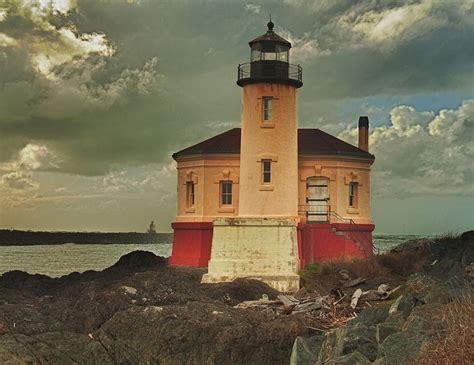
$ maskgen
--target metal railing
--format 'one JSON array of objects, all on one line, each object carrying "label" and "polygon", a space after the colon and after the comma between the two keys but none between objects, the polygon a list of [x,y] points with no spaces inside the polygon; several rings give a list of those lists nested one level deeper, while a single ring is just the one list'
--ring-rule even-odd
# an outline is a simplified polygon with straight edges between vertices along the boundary
[{"label": "metal railing", "polygon": [[248,63],[240,64],[238,66],[237,84],[239,84],[247,80],[258,80],[281,81],[285,81],[294,82],[302,85],[302,69],[301,65],[290,64],[286,62],[278,61],[256,61]]},{"label": "metal railing", "polygon": [[[308,223],[334,223],[334,220],[349,225],[349,229],[343,232],[348,234],[350,240],[353,241],[360,251],[367,257],[369,256],[366,251],[365,247],[372,247],[372,254],[379,254],[380,250],[373,244],[373,240],[363,231],[358,230],[355,221],[350,218],[343,217],[336,212],[330,209],[330,205],[323,205],[319,206],[306,204],[307,205],[299,205],[298,208],[299,215],[305,215]],[[314,207],[318,207],[318,213],[314,214]],[[325,207],[326,211],[323,215],[322,211]],[[312,218],[316,215],[316,219]],[[323,217],[325,219],[318,219]]]},{"label": "metal railing", "polygon": [[306,204],[304,205],[298,205],[298,211],[299,215],[305,215],[308,222],[317,223],[325,223],[330,221],[330,211],[331,213],[330,205],[320,205]]}]

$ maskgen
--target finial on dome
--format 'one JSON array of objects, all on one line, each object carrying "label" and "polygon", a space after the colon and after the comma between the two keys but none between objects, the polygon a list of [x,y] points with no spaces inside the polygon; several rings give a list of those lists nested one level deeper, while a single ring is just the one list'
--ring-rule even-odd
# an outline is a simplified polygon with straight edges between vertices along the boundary
[{"label": "finial on dome", "polygon": [[274,25],[274,24],[271,19],[271,13],[269,17],[269,22],[267,23],[268,31],[273,31]]}]

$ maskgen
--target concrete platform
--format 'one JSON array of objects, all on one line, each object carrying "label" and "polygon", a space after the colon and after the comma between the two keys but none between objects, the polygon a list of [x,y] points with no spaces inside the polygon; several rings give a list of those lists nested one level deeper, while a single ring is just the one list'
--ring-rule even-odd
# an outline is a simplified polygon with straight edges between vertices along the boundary
[{"label": "concrete platform", "polygon": [[293,292],[299,290],[299,260],[297,236],[297,223],[294,219],[282,218],[244,218],[227,218],[215,219],[214,224],[211,257],[208,266],[208,273],[203,276],[202,283],[228,282],[240,278],[249,278],[261,280],[274,288],[283,292]]}]

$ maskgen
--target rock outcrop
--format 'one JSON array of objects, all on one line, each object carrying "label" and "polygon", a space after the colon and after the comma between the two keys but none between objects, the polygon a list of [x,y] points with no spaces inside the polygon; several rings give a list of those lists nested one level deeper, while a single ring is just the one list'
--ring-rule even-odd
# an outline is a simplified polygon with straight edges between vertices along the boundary
[{"label": "rock outcrop", "polygon": [[294,338],[299,334],[309,334],[302,316],[276,316],[270,313],[244,312],[232,307],[241,301],[261,298],[264,293],[274,299],[279,293],[260,281],[244,280],[214,285],[200,284],[202,269],[168,267],[165,260],[147,252],[134,252],[123,257],[113,266],[101,272],[74,273],[60,278],[52,278],[42,275],[31,275],[17,271],[7,273],[0,277],[0,364],[163,364],[288,364]]},{"label": "rock outcrop", "polygon": [[384,304],[363,310],[356,319],[349,321],[347,325],[333,330],[326,334],[320,334],[307,338],[299,337],[295,340],[291,358],[291,365],[330,364],[351,364],[406,365],[416,363],[424,344],[430,343],[437,334],[443,333],[448,323],[442,320],[447,304],[461,300],[468,293],[472,293],[472,289],[468,283],[471,277],[471,268],[474,264],[474,232],[470,231],[465,233],[458,238],[443,238],[436,240],[425,240],[408,242],[393,251],[400,253],[412,250],[426,252],[426,258],[423,270],[410,276],[399,295],[391,304]]}]

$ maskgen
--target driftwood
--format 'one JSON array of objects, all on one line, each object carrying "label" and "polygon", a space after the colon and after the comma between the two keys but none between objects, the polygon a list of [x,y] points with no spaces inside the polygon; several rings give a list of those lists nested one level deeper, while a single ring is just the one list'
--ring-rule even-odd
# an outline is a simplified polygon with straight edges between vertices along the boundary
[{"label": "driftwood", "polygon": [[355,309],[357,305],[359,300],[363,293],[361,289],[356,289],[356,290],[353,294],[351,298],[351,302],[350,304],[351,308]]},{"label": "driftwood", "polygon": [[365,278],[356,278],[356,279],[348,281],[344,283],[343,284],[344,287],[347,288],[353,287],[358,285],[364,282],[365,282]]},{"label": "driftwood", "polygon": [[[319,296],[306,291],[296,294],[297,298],[291,295],[279,294],[275,300],[270,300],[268,296],[264,294],[261,299],[242,302],[234,306],[234,308],[245,309],[269,311],[277,315],[303,315],[308,322],[309,329],[320,331],[327,331],[345,324],[345,323],[356,316],[362,302],[365,307],[371,307],[370,301],[379,301],[388,299],[392,293],[400,289],[400,286],[390,290],[388,285],[382,284],[375,290],[362,291],[359,287],[352,294],[344,292],[338,288],[331,290],[331,295]],[[345,288],[357,285],[366,280],[362,278],[346,281]]]},{"label": "driftwood", "polygon": [[299,300],[291,296],[287,295],[278,295],[277,298],[286,306],[291,306],[291,305],[299,303]]},{"label": "driftwood", "polygon": [[360,278],[352,279],[350,276],[348,271],[343,269],[339,271],[341,278],[339,282],[346,288],[348,288],[356,286],[364,282],[365,282],[365,278]]},{"label": "driftwood", "polygon": [[392,293],[393,293],[400,289],[401,285],[397,287],[392,290],[388,290],[388,285],[384,284],[383,284],[379,286],[377,290],[370,290],[363,292],[364,299],[368,301],[373,301],[388,300]]}]

